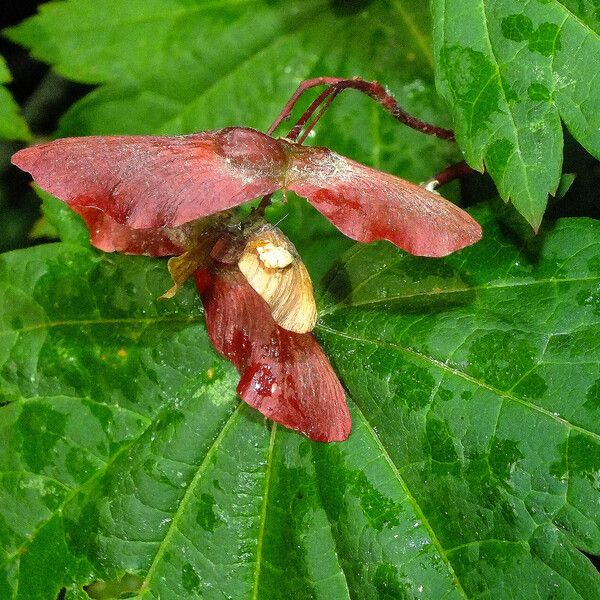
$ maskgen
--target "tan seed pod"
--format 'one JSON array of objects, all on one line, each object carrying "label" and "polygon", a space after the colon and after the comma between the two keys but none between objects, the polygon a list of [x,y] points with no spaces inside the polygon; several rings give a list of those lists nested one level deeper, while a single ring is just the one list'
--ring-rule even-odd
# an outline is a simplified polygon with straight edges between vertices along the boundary
[{"label": "tan seed pod", "polygon": [[169,299],[173,297],[198,268],[204,266],[209,258],[211,250],[215,244],[220,234],[220,230],[217,226],[227,217],[228,213],[202,220],[195,225],[195,230],[190,236],[187,246],[187,251],[180,255],[170,258],[168,262],[168,269],[173,281],[174,285],[162,295],[158,299]]},{"label": "tan seed pod", "polygon": [[171,257],[168,262],[168,269],[174,284],[172,287],[159,297],[159,299],[169,299],[174,297],[175,295],[184,284],[203,263],[207,254],[197,252],[193,249],[179,256]]},{"label": "tan seed pod", "polygon": [[254,290],[266,301],[277,324],[283,328],[296,333],[304,333],[312,331],[316,322],[317,314],[311,279],[306,268],[290,240],[278,229],[271,225],[265,225],[250,235],[238,263],[238,267]]}]

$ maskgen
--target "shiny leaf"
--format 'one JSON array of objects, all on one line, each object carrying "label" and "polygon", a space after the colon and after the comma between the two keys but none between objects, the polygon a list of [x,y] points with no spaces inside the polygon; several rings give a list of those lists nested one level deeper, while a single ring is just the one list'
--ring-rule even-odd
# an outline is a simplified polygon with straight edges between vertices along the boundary
[{"label": "shiny leaf", "polygon": [[512,200],[517,209],[535,229],[539,226],[546,207],[548,194],[555,195],[560,181],[563,149],[562,120],[576,140],[596,157],[600,159],[600,79],[597,74],[600,57],[600,22],[597,3],[568,0],[539,0],[528,2],[513,0],[432,0],[434,24],[434,42],[439,89],[450,103],[454,117],[457,140],[469,164],[479,170],[486,168],[493,178],[503,198]]},{"label": "shiny leaf", "polygon": [[388,598],[533,598],[597,598],[600,578],[581,550],[600,554],[597,474],[600,468],[598,380],[600,226],[589,219],[564,220],[520,249],[514,233],[485,210],[476,214],[488,234],[479,245],[442,260],[412,258],[385,244],[355,246],[328,277],[323,288],[321,321],[316,330],[350,395],[354,431],[346,443],[323,445],[271,424],[234,398],[238,374],[210,348],[193,290],[188,286],[171,301],[153,301],[169,284],[165,263],[155,260],[104,254],[64,243],[5,254],[0,263],[1,314],[2,471],[0,596],[8,598],[54,598],[63,585],[69,598],[84,597],[80,586],[97,581],[91,589],[119,589],[124,573],[128,582],[142,581],[140,598]]},{"label": "shiny leaf", "polygon": [[596,598],[600,593],[600,576],[580,550],[600,554],[600,521],[598,476],[600,469],[599,337],[600,333],[600,224],[586,219],[565,220],[526,244],[514,244],[519,235],[494,219],[492,211],[482,209],[476,213],[486,233],[481,243],[441,261],[416,260],[382,245],[356,246],[329,276],[318,334],[355,403],[354,423],[362,423],[378,443],[381,453],[422,512],[422,520],[436,536],[432,541],[468,598]]},{"label": "shiny leaf", "polygon": [[[171,285],[164,262],[92,252],[80,242],[79,223],[63,227],[60,236],[73,242],[4,255],[0,260],[0,440],[0,495],[0,598],[54,600],[63,586],[66,600],[125,594],[144,599],[217,598],[369,598],[598,598],[598,576],[578,548],[598,555],[598,276],[600,233],[592,220],[566,220],[523,247],[517,234],[479,211],[487,235],[479,245],[444,260],[408,258],[387,244],[352,248],[321,289],[323,314],[317,333],[350,394],[354,432],[344,444],[318,444],[265,421],[235,398],[238,373],[209,346],[194,290],[188,285],[171,301],[154,301]],[[385,82],[411,112],[447,126],[432,86],[426,2],[299,2],[167,0],[70,0],[43,5],[41,14],[11,33],[69,78],[102,84],[63,117],[60,135],[159,133],[176,134],[240,123],[265,129],[298,81],[313,74],[360,75]],[[318,127],[316,142],[370,165],[418,182],[429,177],[454,157],[453,146],[403,129],[369,101],[347,91]],[[323,272],[348,242],[302,201],[292,197],[269,210],[290,236],[313,274]]]},{"label": "shiny leaf", "polygon": [[0,55],[0,139],[9,140],[28,140],[30,136],[27,125],[20,114],[19,108],[16,102],[10,93],[3,84],[11,83],[11,75],[3,58]]}]

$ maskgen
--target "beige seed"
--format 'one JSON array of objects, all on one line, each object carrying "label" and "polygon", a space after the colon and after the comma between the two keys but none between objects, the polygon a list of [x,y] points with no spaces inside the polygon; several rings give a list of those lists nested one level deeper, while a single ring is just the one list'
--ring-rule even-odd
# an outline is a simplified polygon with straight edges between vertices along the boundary
[{"label": "beige seed", "polygon": [[286,249],[280,246],[275,246],[272,242],[268,242],[262,245],[258,245],[256,248],[260,259],[267,268],[276,269],[284,268],[292,263],[294,259],[293,255]]},{"label": "beige seed", "polygon": [[281,231],[270,224],[267,224],[250,235],[238,263],[238,267],[252,287],[269,305],[273,318],[282,328],[298,333],[311,332],[315,325],[317,315],[311,280],[306,268],[293,245]]}]

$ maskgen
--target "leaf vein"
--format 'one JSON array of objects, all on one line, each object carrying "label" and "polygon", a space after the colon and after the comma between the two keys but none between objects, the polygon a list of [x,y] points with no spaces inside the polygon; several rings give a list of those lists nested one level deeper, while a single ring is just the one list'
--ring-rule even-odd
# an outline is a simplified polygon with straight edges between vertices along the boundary
[{"label": "leaf vein", "polygon": [[508,399],[538,412],[564,425],[565,426],[589,436],[600,442],[600,434],[594,432],[572,423],[566,419],[555,414],[548,410],[525,399],[516,396],[507,391],[501,390],[458,369],[453,368],[441,361],[412,349],[407,348],[395,343],[378,340],[369,339],[345,333],[322,324],[318,324],[317,328],[331,334],[358,342],[386,347],[413,356],[438,368],[449,372],[491,392],[503,398]]},{"label": "leaf vein", "polygon": [[58,321],[50,321],[27,326],[20,328],[0,330],[0,336],[18,333],[25,333],[37,330],[58,327],[111,325],[126,324],[143,324],[145,325],[159,323],[187,323],[192,324],[202,322],[196,317],[174,317],[143,318],[134,318],[86,319],[78,319]]},{"label": "leaf vein", "polygon": [[234,411],[229,416],[199,465],[176,510],[170,523],[166,533],[157,550],[142,584],[140,588],[142,598],[149,590],[149,584],[176,530],[178,530],[178,523],[182,516],[205,472],[209,465],[210,460],[222,442],[225,436],[236,420],[245,405],[240,402]]},{"label": "leaf vein", "polygon": [[554,4],[555,4],[567,14],[567,18],[571,18],[579,25],[583,28],[587,30],[588,34],[594,37],[600,41],[600,35],[586,23],[578,16],[574,13],[566,6],[557,0],[553,0]]},{"label": "leaf vein", "polygon": [[412,494],[408,486],[399,471],[397,466],[393,460],[369,421],[358,405],[355,404],[358,414],[378,447],[383,457],[389,466],[392,472],[400,484],[415,512],[423,524],[427,531],[433,544],[437,550],[442,560],[446,565],[450,574],[455,582],[457,588],[466,600],[469,598],[464,589],[450,561],[444,548],[438,538],[416,499]]},{"label": "leaf vein", "polygon": [[339,309],[352,308],[376,305],[406,299],[428,296],[442,297],[449,295],[474,291],[480,291],[504,289],[541,285],[600,281],[600,275],[579,278],[559,279],[552,278],[529,281],[513,282],[514,283],[504,282],[492,285],[472,286],[439,291],[429,290],[414,293],[397,295],[392,295],[381,298],[372,299],[367,301],[350,303],[344,304],[343,300],[320,311],[320,316],[324,316],[335,313]]},{"label": "leaf vein", "polygon": [[260,516],[259,528],[257,540],[257,547],[256,562],[254,574],[254,582],[252,596],[253,600],[257,600],[258,596],[261,570],[263,545],[264,540],[265,526],[268,508],[268,504],[274,447],[277,429],[277,424],[273,422],[267,454],[267,460],[265,470],[265,478]]}]

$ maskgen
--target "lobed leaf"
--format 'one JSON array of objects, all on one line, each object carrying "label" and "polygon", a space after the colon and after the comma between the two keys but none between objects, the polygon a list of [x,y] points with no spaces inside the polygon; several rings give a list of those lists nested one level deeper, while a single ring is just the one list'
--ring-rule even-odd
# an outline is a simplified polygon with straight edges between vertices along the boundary
[{"label": "lobed leaf", "polygon": [[485,232],[483,242],[441,261],[415,260],[381,245],[356,246],[329,277],[321,325],[316,330],[355,404],[354,422],[361,421],[377,440],[384,456],[413,497],[435,537],[438,548],[468,598],[529,598],[533,597],[594,598],[600,593],[600,576],[579,549],[595,555],[600,552],[600,513],[597,503],[600,443],[598,391],[600,371],[598,360],[600,225],[589,219],[565,219],[527,244],[515,243],[515,233],[499,222],[488,208],[475,213]]},{"label": "lobed leaf", "polygon": [[452,108],[458,142],[468,163],[475,169],[489,171],[505,201],[511,199],[517,209],[536,230],[539,226],[547,203],[548,194],[556,195],[561,173],[563,143],[561,119],[578,142],[600,159],[600,78],[597,67],[600,61],[600,24],[597,11],[589,3],[560,0],[535,0],[524,2],[517,0],[433,0],[434,40],[438,88]]},{"label": "lobed leaf", "polygon": [[20,114],[19,108],[11,94],[3,84],[10,83],[12,78],[4,59],[0,55],[0,139],[9,140],[21,140],[26,141],[30,138],[30,134],[27,125]]},{"label": "lobed leaf", "polygon": [[514,235],[486,209],[475,213],[487,233],[480,245],[440,260],[412,258],[384,244],[354,246],[328,278],[322,297],[322,317],[317,332],[351,397],[353,432],[346,443],[322,445],[266,422],[235,400],[236,373],[210,347],[191,288],[186,286],[171,303],[153,301],[169,285],[165,265],[143,258],[108,255],[68,244],[56,244],[5,254],[0,261],[1,417],[0,597],[53,599],[63,586],[68,598],[85,598],[82,585],[118,587],[124,574],[139,587],[139,598],[382,598],[523,598],[540,597],[597,598],[600,577],[580,550],[600,554],[598,497],[599,443],[598,363],[600,226],[590,219],[566,219],[521,248]]}]

